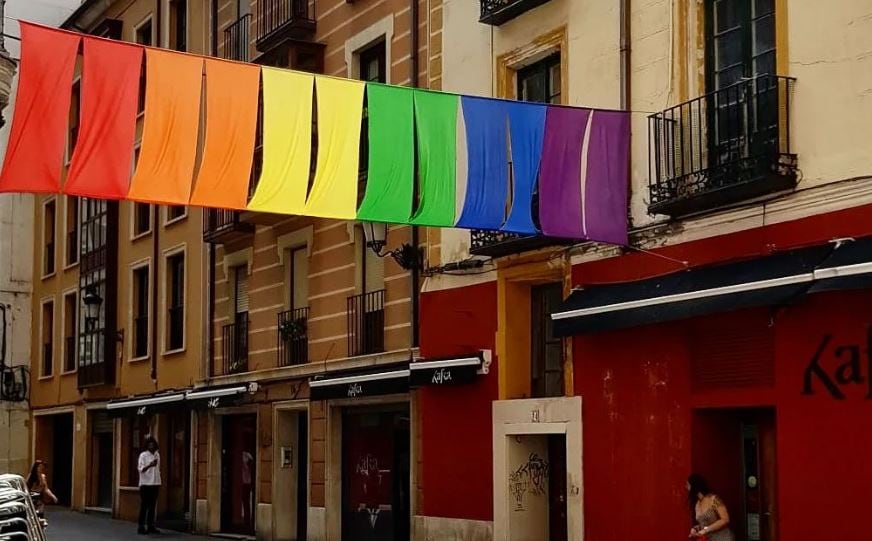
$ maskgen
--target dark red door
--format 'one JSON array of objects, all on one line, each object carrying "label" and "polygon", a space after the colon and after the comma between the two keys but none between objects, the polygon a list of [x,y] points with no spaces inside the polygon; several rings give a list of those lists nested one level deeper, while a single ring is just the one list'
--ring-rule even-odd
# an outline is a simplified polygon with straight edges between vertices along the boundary
[{"label": "dark red door", "polygon": [[343,416],[343,432],[342,437],[343,459],[342,479],[343,483],[343,506],[342,541],[405,541],[409,539],[409,421],[408,408],[397,411],[347,411]]},{"label": "dark red door", "polygon": [[254,521],[257,453],[256,448],[256,435],[257,417],[253,414],[225,416],[223,421],[222,448],[222,501],[221,528],[224,533],[255,534]]}]

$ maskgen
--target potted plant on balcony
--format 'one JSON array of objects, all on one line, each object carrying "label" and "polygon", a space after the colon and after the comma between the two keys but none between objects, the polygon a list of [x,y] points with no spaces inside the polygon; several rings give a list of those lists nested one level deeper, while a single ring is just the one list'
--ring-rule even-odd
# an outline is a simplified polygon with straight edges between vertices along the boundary
[{"label": "potted plant on balcony", "polygon": [[303,318],[299,318],[295,319],[290,319],[282,322],[279,327],[279,331],[284,342],[285,341],[296,341],[305,339],[306,335],[306,320]]}]

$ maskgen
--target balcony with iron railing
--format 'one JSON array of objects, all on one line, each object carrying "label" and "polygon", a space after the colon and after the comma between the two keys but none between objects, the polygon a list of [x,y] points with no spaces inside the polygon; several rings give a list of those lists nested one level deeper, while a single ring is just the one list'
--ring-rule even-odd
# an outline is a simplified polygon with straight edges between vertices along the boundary
[{"label": "balcony with iron railing", "polygon": [[257,4],[256,46],[259,51],[265,52],[286,40],[304,40],[312,37],[316,27],[315,16],[315,6],[316,0],[259,0]]},{"label": "balcony with iron railing", "polygon": [[224,30],[223,57],[227,59],[246,62],[250,60],[250,30],[252,17],[251,14],[245,14],[238,19]]},{"label": "balcony with iron railing", "polygon": [[384,352],[385,312],[385,289],[373,292],[352,296],[347,298],[348,346],[348,356],[356,356]]},{"label": "balcony with iron railing", "polygon": [[486,24],[494,26],[499,26],[516,17],[539,6],[548,2],[550,0],[480,0],[480,22]]},{"label": "balcony with iron railing", "polygon": [[308,363],[308,323],[309,307],[304,307],[280,312],[277,317],[278,339],[278,366],[290,366]]},{"label": "balcony with iron railing", "polygon": [[255,225],[247,222],[241,219],[241,212],[232,210],[222,209],[206,209],[203,215],[204,224],[203,227],[203,237],[204,241],[209,243],[218,244],[229,242],[252,235],[255,230]]},{"label": "balcony with iron railing", "polygon": [[[525,235],[501,231],[485,230],[471,230],[470,235],[470,254],[474,256],[499,257],[556,246],[563,246],[573,244],[574,240],[550,237],[542,235]],[[534,192],[532,203],[533,222],[539,228],[538,211],[538,194]],[[511,171],[511,164],[508,165]]]},{"label": "balcony with iron railing", "polygon": [[762,74],[673,107],[649,117],[649,212],[674,216],[694,214],[759,198],[795,188],[797,176],[797,155],[791,151],[790,131],[792,94],[795,80],[791,78]]},{"label": "balcony with iron railing", "polygon": [[222,331],[223,355],[223,375],[244,373],[248,371],[248,330],[249,324],[247,312],[236,313],[234,323],[223,326]]}]

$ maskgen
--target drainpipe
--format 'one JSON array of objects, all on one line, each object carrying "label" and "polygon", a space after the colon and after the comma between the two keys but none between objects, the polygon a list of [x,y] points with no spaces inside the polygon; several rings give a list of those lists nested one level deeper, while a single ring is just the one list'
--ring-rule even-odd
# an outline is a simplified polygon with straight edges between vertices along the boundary
[{"label": "drainpipe", "polygon": [[[159,248],[160,214],[160,205],[153,205],[152,234],[152,264],[153,272],[152,295],[151,340],[152,347],[151,356],[151,379],[157,385],[157,367],[158,351],[157,324],[159,311],[158,310],[158,289],[157,285],[160,281]],[[155,20],[157,31],[156,47],[162,47],[162,38],[161,7],[162,1],[158,0],[156,3]]]},{"label": "drainpipe", "polygon": [[[419,4],[418,0],[410,0],[411,24],[410,54],[411,62],[410,86],[419,87]],[[411,277],[411,344],[413,348],[419,346],[419,330],[420,276],[417,261],[410,271]],[[411,242],[417,258],[419,247],[419,229],[412,224],[411,229]],[[415,153],[415,171],[417,174],[417,153]]]},{"label": "drainpipe", "polygon": [[157,363],[158,353],[157,324],[159,311],[158,308],[158,294],[159,272],[160,268],[159,261],[159,205],[153,205],[152,234],[152,255],[153,283],[151,284],[152,294],[152,312],[150,320],[151,328],[151,379],[156,385],[157,381]]},{"label": "drainpipe", "polygon": [[631,86],[630,73],[630,33],[631,27],[630,0],[621,0],[620,5],[620,93],[620,108],[628,111],[630,108]]},{"label": "drainpipe", "polygon": [[[620,0],[620,7],[620,109],[630,112],[631,106],[631,75],[630,71],[631,57],[630,37],[631,31],[631,0]],[[631,181],[628,177],[627,181],[630,185],[627,190],[627,213],[629,225],[632,225],[632,186]],[[627,171],[632,172],[631,153],[628,153],[628,164]],[[631,172],[628,176],[631,178]]]},{"label": "drainpipe", "polygon": [[211,54],[213,57],[217,57],[218,53],[218,0],[212,0],[211,5]]},{"label": "drainpipe", "polygon": [[[211,243],[207,243],[208,255],[209,253],[208,271],[209,281],[207,285],[208,308],[207,335],[207,356],[205,368],[203,372],[206,379],[213,377],[213,365],[215,349],[214,341],[215,291],[216,259],[216,249],[215,245]],[[212,0],[211,5],[211,52],[212,56],[217,57],[218,53],[218,0]],[[208,209],[202,209],[204,219],[208,220]]]}]

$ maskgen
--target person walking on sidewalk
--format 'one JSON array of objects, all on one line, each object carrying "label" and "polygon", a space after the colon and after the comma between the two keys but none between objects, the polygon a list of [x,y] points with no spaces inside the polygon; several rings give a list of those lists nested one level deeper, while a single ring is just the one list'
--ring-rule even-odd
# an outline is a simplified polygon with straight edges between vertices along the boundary
[{"label": "person walking on sidewalk", "polygon": [[152,436],[146,439],[146,450],[141,453],[138,460],[139,486],[141,500],[138,527],[138,534],[147,534],[160,533],[155,527],[156,508],[159,491],[161,484],[159,447],[157,442]]}]

